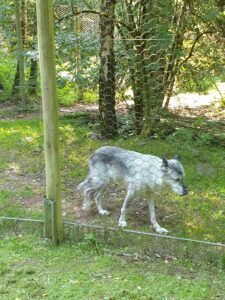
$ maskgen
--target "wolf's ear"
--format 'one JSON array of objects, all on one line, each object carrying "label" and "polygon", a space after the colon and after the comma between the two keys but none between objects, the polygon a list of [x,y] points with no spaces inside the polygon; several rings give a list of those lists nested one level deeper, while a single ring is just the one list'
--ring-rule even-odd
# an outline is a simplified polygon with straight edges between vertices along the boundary
[{"label": "wolf's ear", "polygon": [[180,161],[180,159],[179,155],[175,155],[173,159]]},{"label": "wolf's ear", "polygon": [[162,159],[163,163],[163,167],[167,167],[166,168],[169,166],[168,161],[167,159],[163,158]]}]

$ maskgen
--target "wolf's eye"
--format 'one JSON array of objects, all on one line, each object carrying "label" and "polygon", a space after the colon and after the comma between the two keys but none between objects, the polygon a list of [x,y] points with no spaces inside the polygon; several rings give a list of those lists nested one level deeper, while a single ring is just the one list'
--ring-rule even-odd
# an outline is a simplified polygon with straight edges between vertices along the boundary
[{"label": "wolf's eye", "polygon": [[180,178],[178,178],[174,180],[178,182],[179,180],[180,182]]}]

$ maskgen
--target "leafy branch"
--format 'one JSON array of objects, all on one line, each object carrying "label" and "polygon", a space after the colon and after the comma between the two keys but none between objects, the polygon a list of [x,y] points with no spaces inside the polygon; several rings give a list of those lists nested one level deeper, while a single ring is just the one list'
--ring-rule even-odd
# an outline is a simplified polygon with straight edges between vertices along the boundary
[{"label": "leafy branch", "polygon": [[197,35],[193,43],[188,55],[187,56],[180,64],[179,67],[186,63],[193,55],[195,48],[196,45],[200,39],[203,35],[211,34],[214,33],[210,31],[206,31],[204,32],[203,32]]}]

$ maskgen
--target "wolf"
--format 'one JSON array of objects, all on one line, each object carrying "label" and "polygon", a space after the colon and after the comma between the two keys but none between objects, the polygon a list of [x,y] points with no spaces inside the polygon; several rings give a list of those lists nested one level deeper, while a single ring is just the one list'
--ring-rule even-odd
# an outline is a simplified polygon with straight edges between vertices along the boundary
[{"label": "wolf", "polygon": [[166,234],[168,231],[160,226],[156,219],[154,199],[154,195],[168,187],[175,193],[181,196],[187,195],[187,190],[183,183],[184,174],[184,169],[177,155],[169,160],[155,156],[126,150],[124,149],[112,146],[103,146],[96,150],[89,159],[88,165],[89,171],[86,179],[77,186],[77,190],[83,190],[84,194],[84,199],[82,208],[85,210],[90,206],[90,199],[93,194],[98,211],[102,215],[109,215],[108,211],[103,209],[101,203],[101,196],[106,187],[112,182],[116,182],[119,184],[125,184],[127,192],[124,202],[122,206],[118,225],[121,227],[127,226],[126,219],[126,213],[128,204],[135,194],[139,193],[144,194],[147,199],[150,213],[150,220],[156,232],[160,234]]}]

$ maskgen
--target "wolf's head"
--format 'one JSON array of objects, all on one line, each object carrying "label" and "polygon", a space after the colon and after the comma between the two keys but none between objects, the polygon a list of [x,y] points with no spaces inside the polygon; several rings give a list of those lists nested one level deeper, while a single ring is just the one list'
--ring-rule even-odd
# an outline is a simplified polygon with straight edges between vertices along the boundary
[{"label": "wolf's head", "polygon": [[183,179],[185,174],[184,169],[180,161],[179,160],[178,156],[176,156],[172,159],[168,160],[164,158],[162,160],[162,171],[163,169],[165,183],[169,185],[172,190],[172,191],[181,196],[183,196],[187,194],[188,193],[186,188],[183,183]]}]

